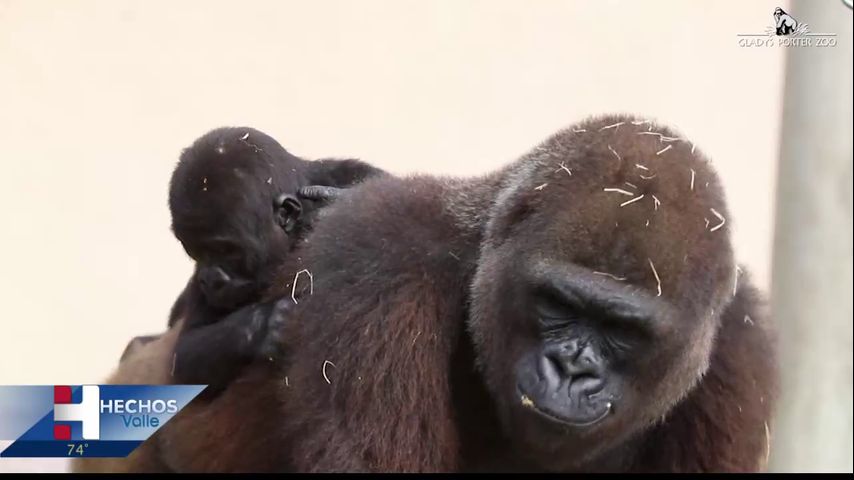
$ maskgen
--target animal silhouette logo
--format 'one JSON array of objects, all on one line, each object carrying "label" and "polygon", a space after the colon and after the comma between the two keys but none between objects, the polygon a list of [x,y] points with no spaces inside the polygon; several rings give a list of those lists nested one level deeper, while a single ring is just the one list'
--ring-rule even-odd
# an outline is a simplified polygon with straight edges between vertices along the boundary
[{"label": "animal silhouette logo", "polygon": [[777,36],[787,36],[791,35],[797,31],[799,24],[797,20],[786,12],[781,7],[777,7],[773,14],[775,21],[775,32]]}]

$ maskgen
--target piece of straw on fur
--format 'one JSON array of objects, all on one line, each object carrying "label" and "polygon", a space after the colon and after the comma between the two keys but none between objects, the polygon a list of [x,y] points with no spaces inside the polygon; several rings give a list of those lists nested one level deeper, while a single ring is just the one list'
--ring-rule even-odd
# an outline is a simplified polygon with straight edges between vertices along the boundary
[{"label": "piece of straw on fur", "polygon": [[726,219],[717,211],[713,208],[710,208],[710,210],[720,221],[720,223],[709,230],[711,232],[713,232],[721,228],[726,223]]},{"label": "piece of straw on fur", "polygon": [[642,194],[634,198],[624,202],[620,205],[620,207],[624,207],[628,205],[636,202],[639,201],[645,197],[645,196],[646,195]]},{"label": "piece of straw on fur", "polygon": [[651,259],[648,258],[648,261],[653,273],[655,278],[657,282],[657,296],[661,296],[662,294],[661,280]]},{"label": "piece of straw on fur", "polygon": [[322,368],[322,373],[323,377],[327,383],[331,385],[331,382],[327,374],[326,369],[328,365],[330,365],[334,368],[337,368],[334,363],[328,360],[324,360],[324,362]]},{"label": "piece of straw on fur", "polygon": [[613,192],[618,193],[629,196],[634,196],[634,193],[618,188],[604,188],[603,191],[608,192]]},{"label": "piece of straw on fur", "polygon": [[564,162],[559,163],[559,167],[556,171],[555,169],[555,173],[562,170],[566,172],[569,175],[567,176],[572,176],[572,173],[570,169],[566,166]]},{"label": "piece of straw on fur", "polygon": [[619,277],[615,275],[609,273],[596,271],[594,271],[591,273],[598,275],[606,276],[618,281],[625,281],[627,277]]},{"label": "piece of straw on fur", "polygon": [[298,271],[295,275],[293,282],[291,296],[294,304],[299,304],[295,296],[298,279],[301,274],[305,273],[309,276],[310,284],[310,290],[309,294],[312,295],[313,293],[313,275],[306,269]]}]

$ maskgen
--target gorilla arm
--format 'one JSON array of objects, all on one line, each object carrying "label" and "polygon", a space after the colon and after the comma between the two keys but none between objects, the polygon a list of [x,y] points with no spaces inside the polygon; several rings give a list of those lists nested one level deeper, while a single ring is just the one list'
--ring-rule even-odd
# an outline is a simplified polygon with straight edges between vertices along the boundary
[{"label": "gorilla arm", "polygon": [[[280,356],[283,342],[279,334],[281,325],[285,320],[292,305],[290,297],[277,301],[267,301],[248,305],[229,314],[224,318],[215,322],[184,330],[179,337],[175,345],[173,383],[192,384],[208,384],[207,388],[201,398],[210,398],[221,393],[240,373],[243,369],[257,360],[272,361]],[[197,309],[204,309],[204,305],[199,305]]]}]

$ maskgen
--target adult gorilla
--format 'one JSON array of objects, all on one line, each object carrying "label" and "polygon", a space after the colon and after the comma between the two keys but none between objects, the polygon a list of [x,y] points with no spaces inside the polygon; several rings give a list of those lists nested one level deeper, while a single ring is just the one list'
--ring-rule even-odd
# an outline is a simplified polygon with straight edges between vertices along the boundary
[{"label": "adult gorilla", "polygon": [[722,187],[706,159],[668,129],[636,118],[612,116],[589,120],[558,133],[508,168],[483,178],[459,180],[418,177],[369,181],[345,195],[320,220],[299,265],[283,272],[283,279],[292,279],[297,268],[313,273],[312,296],[305,284],[296,317],[284,328],[292,353],[281,413],[294,466],[300,471],[457,471],[461,470],[634,471],[749,471],[759,469],[766,456],[771,403],[776,381],[776,359],[763,310],[754,289],[743,278],[738,288]]}]

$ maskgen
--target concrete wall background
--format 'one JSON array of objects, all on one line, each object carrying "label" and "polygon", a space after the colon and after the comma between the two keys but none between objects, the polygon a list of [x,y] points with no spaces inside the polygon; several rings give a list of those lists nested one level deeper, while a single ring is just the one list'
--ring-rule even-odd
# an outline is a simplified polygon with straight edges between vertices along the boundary
[{"label": "concrete wall background", "polygon": [[713,158],[728,188],[738,252],[764,287],[769,285],[774,189],[781,108],[784,50],[739,48],[736,34],[764,31],[778,2],[582,1],[471,0],[251,1],[78,0],[65,2],[0,0],[0,186],[0,299],[4,310],[0,325],[0,384],[97,383],[111,370],[129,337],[162,330],[171,304],[192,268],[170,231],[165,191],[179,151],[207,129],[228,124],[248,124],[269,132],[294,153],[307,157],[355,155],[395,172],[477,174],[507,163],[554,131],[588,114],[615,111],[643,113],[676,125]]},{"label": "concrete wall background", "polygon": [[840,11],[837,3],[796,0],[791,7],[826,31],[838,34],[837,48],[788,50],[778,190],[777,224],[774,246],[772,305],[780,332],[782,388],[771,458],[771,471],[852,472],[854,417],[852,351],[852,260],[854,256],[852,232],[852,103],[853,79],[851,10]]}]

